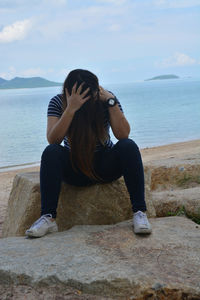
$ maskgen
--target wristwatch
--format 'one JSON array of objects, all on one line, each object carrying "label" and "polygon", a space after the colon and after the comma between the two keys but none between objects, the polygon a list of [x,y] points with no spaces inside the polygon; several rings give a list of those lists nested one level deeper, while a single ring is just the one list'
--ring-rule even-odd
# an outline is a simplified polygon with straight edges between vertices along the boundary
[{"label": "wristwatch", "polygon": [[115,106],[117,102],[115,98],[109,98],[106,102],[108,107],[114,107]]}]

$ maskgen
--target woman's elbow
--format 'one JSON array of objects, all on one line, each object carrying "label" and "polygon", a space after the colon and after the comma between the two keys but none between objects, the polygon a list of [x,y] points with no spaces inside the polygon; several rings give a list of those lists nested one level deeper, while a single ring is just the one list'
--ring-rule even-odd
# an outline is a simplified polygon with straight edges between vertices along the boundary
[{"label": "woman's elbow", "polygon": [[49,144],[60,144],[61,142],[62,141],[58,141],[60,140],[53,138],[50,134],[48,135],[47,133],[47,140]]},{"label": "woman's elbow", "polygon": [[129,138],[129,135],[115,135],[116,139],[118,140],[125,139]]},{"label": "woman's elbow", "polygon": [[125,139],[129,138],[130,130],[130,128],[127,128],[127,130],[124,130],[120,132],[121,131],[119,131],[115,133],[114,132],[114,136],[116,137],[116,139],[120,140],[121,139]]},{"label": "woman's elbow", "polygon": [[47,137],[47,140],[49,144],[54,144],[55,143],[51,138]]}]

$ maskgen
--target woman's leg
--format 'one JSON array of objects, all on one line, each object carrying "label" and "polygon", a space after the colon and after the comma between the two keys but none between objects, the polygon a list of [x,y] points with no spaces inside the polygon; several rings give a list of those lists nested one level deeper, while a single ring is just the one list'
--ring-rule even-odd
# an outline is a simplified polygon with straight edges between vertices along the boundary
[{"label": "woman's leg", "polygon": [[109,149],[102,153],[100,159],[96,158],[96,172],[102,177],[105,182],[113,181],[123,175],[129,193],[132,206],[133,212],[142,211],[146,211],[146,206],[144,192],[144,177],[143,166],[140,152],[138,147],[134,141],[130,139],[122,139],[115,144],[113,148]]},{"label": "woman's leg", "polygon": [[70,158],[70,154],[68,149],[60,145],[56,144],[51,145],[47,146],[42,155],[41,163],[40,176],[41,203],[41,217],[28,229],[27,229],[25,234],[30,237],[39,237],[43,236],[48,233],[58,231],[57,223],[52,220],[56,218],[56,213],[61,186],[61,182],[64,180],[73,185],[83,186],[91,184],[91,180],[83,174],[79,172],[74,171],[71,165]]},{"label": "woman's leg", "polygon": [[87,177],[80,173],[76,173],[73,169],[70,160],[70,154],[68,149],[60,145],[56,144],[51,145],[47,146],[42,155],[40,173],[40,180],[41,202],[41,215],[50,214],[52,215],[52,218],[56,218],[56,213],[58,202],[58,200],[61,188],[61,182],[66,181],[67,183],[79,186],[83,186],[91,184],[91,180],[87,178]]},{"label": "woman's leg", "polygon": [[[113,148],[109,149],[100,153],[96,153],[96,161],[95,166],[96,172],[105,182],[109,182],[115,180],[123,175],[131,200],[133,212],[140,210],[142,211],[146,211],[146,205],[144,197],[144,179],[143,166],[141,157],[138,146],[130,139],[122,139],[115,144]],[[93,182],[83,174],[74,172],[70,161],[69,150],[62,146],[57,144],[47,146],[42,155],[40,174],[41,204],[41,214],[51,214],[54,219],[56,216],[56,211],[61,187],[61,183],[63,180],[70,184],[78,186],[86,186],[95,182]]]}]

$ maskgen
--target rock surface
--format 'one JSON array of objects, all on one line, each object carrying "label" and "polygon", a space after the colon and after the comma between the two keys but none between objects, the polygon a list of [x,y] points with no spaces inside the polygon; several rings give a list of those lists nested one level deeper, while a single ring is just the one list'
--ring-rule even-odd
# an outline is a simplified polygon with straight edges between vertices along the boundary
[{"label": "rock surface", "polygon": [[12,237],[0,239],[0,283],[4,286],[15,284],[19,286],[25,285],[35,289],[55,285],[58,289],[66,286],[77,289],[84,293],[110,297],[114,299],[188,299],[200,299],[200,252],[199,248],[200,232],[200,226],[185,217],[150,218],[153,229],[153,234],[145,236],[136,236],[132,230],[131,221],[126,221],[113,225],[100,225],[76,226],[67,231],[51,234],[39,239],[26,239],[22,237]]},{"label": "rock surface", "polygon": [[121,298],[114,299],[110,297],[105,297],[94,295],[83,293],[80,290],[72,288],[68,286],[65,286],[59,287],[55,285],[48,286],[32,287],[25,285],[16,285],[12,284],[6,285],[1,285],[0,283],[0,299],[3,300],[117,300],[121,299],[124,300],[126,299],[119,297]]},{"label": "rock surface", "polygon": [[156,211],[156,215],[159,217],[167,216],[170,213],[176,213],[181,210],[184,210],[185,212],[188,216],[198,218],[200,221],[200,187],[195,187],[193,188],[184,189],[178,190],[170,190],[158,192],[153,192],[152,195],[153,204]]},{"label": "rock surface", "polygon": [[153,191],[157,191],[170,190],[176,188],[182,189],[194,187],[199,186],[200,182],[200,164],[199,155],[197,156],[190,159],[186,157],[181,159],[175,159],[171,158],[167,159],[153,161],[146,164],[146,168],[150,168],[151,178],[151,182],[150,189]]},{"label": "rock surface", "polygon": [[[75,225],[98,224],[114,224],[121,221],[129,219],[132,217],[132,211],[129,197],[123,178],[120,179],[108,184],[98,184],[88,187],[76,187],[65,184],[62,185],[61,193],[59,199],[57,214],[57,221],[59,232],[70,228]],[[11,236],[24,235],[26,229],[29,228],[34,221],[40,217],[40,197],[39,174],[38,172],[31,172],[29,173],[19,174],[15,177],[8,204],[7,213],[3,226],[2,237]],[[146,192],[146,199],[148,211],[148,215],[152,217],[155,216],[155,211],[151,200],[151,196],[149,188],[150,182],[150,175],[149,170],[145,170]]]}]

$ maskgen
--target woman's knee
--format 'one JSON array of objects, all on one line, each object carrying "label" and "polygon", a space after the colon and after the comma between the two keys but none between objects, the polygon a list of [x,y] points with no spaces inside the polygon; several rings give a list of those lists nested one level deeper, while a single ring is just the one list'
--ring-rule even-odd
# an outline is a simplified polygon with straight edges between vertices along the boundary
[{"label": "woman's knee", "polygon": [[139,147],[137,145],[132,139],[126,138],[127,139],[122,139],[117,142],[116,146],[120,149],[126,151],[130,149],[132,151],[138,151],[139,149]]},{"label": "woman's knee", "polygon": [[46,160],[47,158],[47,160],[55,158],[59,156],[62,151],[63,146],[62,146],[58,144],[51,144],[47,146],[44,150],[42,154],[42,160]]}]

